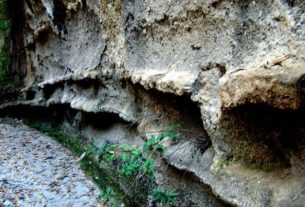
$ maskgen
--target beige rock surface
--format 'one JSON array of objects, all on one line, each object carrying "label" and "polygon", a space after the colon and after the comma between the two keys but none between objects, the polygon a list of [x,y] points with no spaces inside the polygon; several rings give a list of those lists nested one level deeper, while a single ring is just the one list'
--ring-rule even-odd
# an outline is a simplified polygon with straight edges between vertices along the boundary
[{"label": "beige rock surface", "polygon": [[[163,157],[167,164],[184,172],[193,173],[198,182],[195,189],[191,190],[187,179],[183,177],[185,184],[185,195],[190,195],[190,199],[200,201],[198,206],[207,205],[208,196],[193,191],[200,192],[198,185],[209,186],[213,193],[211,206],[216,205],[213,199],[217,198],[236,206],[298,206],[304,199],[304,183],[300,181],[304,178],[305,144],[304,96],[305,80],[305,6],[303,0],[283,0],[241,1],[215,0],[147,1],[141,0],[109,1],[103,0],[79,1],[65,0],[60,3],[56,0],[47,0],[35,1],[29,0],[24,3],[24,26],[20,27],[23,41],[19,42],[24,48],[21,58],[26,63],[25,88],[17,94],[1,99],[1,111],[34,108],[49,108],[62,106],[82,114],[100,115],[104,113],[118,115],[119,119],[135,126],[141,140],[148,138],[147,131],[157,131],[174,122],[185,123],[188,131],[183,134],[184,138],[176,145],[170,146]],[[85,135],[89,137],[96,135],[109,137],[109,141],[115,140],[111,132],[101,126],[88,121]],[[160,172],[159,184],[168,177],[176,177],[165,170]],[[165,185],[170,187],[181,186],[169,178]],[[116,126],[118,119],[101,121]],[[83,119],[72,116],[70,122],[83,122]],[[287,55],[288,59],[278,62],[274,60]],[[181,206],[188,206],[186,200]]]}]

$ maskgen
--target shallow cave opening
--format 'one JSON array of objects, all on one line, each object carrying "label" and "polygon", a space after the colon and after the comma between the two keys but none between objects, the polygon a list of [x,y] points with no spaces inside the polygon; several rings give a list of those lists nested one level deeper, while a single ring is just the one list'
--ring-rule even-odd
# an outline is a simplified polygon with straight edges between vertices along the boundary
[{"label": "shallow cave opening", "polygon": [[150,108],[156,108],[157,110],[162,112],[162,114],[154,117],[155,119],[152,118],[152,122],[156,122],[156,126],[159,123],[166,122],[171,124],[175,124],[179,126],[177,129],[181,135],[181,138],[185,141],[189,140],[196,144],[197,147],[202,153],[211,147],[212,143],[209,136],[204,128],[201,116],[201,112],[198,103],[193,102],[188,95],[178,96],[174,94],[161,92],[155,89],[146,90],[142,86],[138,84],[135,85],[131,84],[127,84],[131,86],[133,91],[135,91],[135,94],[142,94],[138,99],[136,95],[136,99],[135,102],[140,105],[142,100],[144,106],[147,102]]},{"label": "shallow cave opening", "polygon": [[51,26],[49,25],[48,27],[40,31],[39,32],[35,39],[37,42],[38,43],[42,45],[46,44],[48,42],[50,34],[51,34],[52,30]]},{"label": "shallow cave opening", "polygon": [[[109,127],[114,123],[130,124],[129,123],[121,119],[117,114],[104,112],[96,113],[85,112],[77,110],[71,108],[69,104],[55,104],[48,107],[33,106],[23,105],[8,107],[4,110],[4,109],[0,110],[0,116],[2,117],[6,116],[15,117],[20,119],[24,118],[28,119],[39,120],[46,122],[55,123],[53,124],[59,125],[68,120],[72,122],[77,113],[81,113],[82,115],[81,122],[79,126],[84,126],[91,125],[97,128],[101,129],[105,129]],[[29,100],[35,95],[35,91],[30,91],[27,93],[27,97]]]},{"label": "shallow cave opening", "polygon": [[263,167],[269,166],[276,167],[290,167],[290,158],[292,156],[305,162],[305,110],[282,110],[270,107],[266,105],[258,105],[248,104],[225,111],[222,121],[222,123],[228,130],[229,135],[232,139],[231,142],[233,150],[233,157],[243,160],[247,164],[260,166]]},{"label": "shallow cave opening", "polygon": [[50,98],[54,93],[57,88],[59,88],[63,89],[64,85],[63,87],[63,84],[59,83],[58,84],[48,85],[46,85],[43,89],[43,93],[44,97],[46,100],[50,99]]},{"label": "shallow cave opening", "polygon": [[125,121],[120,118],[117,114],[111,113],[91,113],[83,112],[82,115],[82,124],[85,126],[90,125],[94,128],[100,129],[101,130],[106,129],[110,127],[115,123],[119,123],[123,124],[128,125],[128,122]]},{"label": "shallow cave opening", "polygon": [[69,80],[66,82],[68,86],[76,85],[76,86],[81,88],[84,89],[88,89],[92,87],[93,87],[96,92],[101,88],[105,87],[105,86],[99,79],[91,78],[83,78],[85,79],[77,80]]},{"label": "shallow cave opening", "polygon": [[0,110],[0,117],[6,117],[4,116],[14,117],[19,119],[23,119],[23,118],[31,120],[40,120],[44,122],[56,123],[60,124],[63,119],[63,116],[68,109],[69,111],[69,105],[65,104],[61,104],[63,105],[52,105],[49,107],[44,107],[36,106],[34,107],[26,105],[21,105],[8,107],[4,109]]},{"label": "shallow cave opening", "polygon": [[26,92],[26,100],[33,100],[35,98],[36,92],[37,91],[29,90],[27,91]]}]

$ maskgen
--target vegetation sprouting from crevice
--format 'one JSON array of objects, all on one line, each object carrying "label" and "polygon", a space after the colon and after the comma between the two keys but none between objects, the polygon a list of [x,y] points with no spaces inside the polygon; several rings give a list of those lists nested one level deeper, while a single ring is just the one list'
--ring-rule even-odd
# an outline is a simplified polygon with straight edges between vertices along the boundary
[{"label": "vegetation sprouting from crevice", "polygon": [[[172,125],[172,126],[161,132],[156,135],[151,135],[146,141],[143,146],[134,146],[126,143],[116,144],[105,142],[101,144],[93,143],[89,150],[89,153],[95,155],[99,161],[108,163],[110,166],[114,166],[112,169],[113,172],[121,177],[124,177],[132,181],[132,182],[128,189],[135,188],[135,183],[141,183],[141,180],[148,180],[149,184],[141,186],[141,192],[144,196],[143,200],[147,200],[149,196],[152,198],[153,202],[157,202],[167,206],[173,206],[175,203],[175,199],[178,194],[175,190],[161,190],[156,188],[155,179],[155,163],[153,158],[162,155],[165,149],[164,144],[167,138],[175,142],[180,138],[180,134],[175,130],[177,125]],[[107,201],[109,202],[109,193],[112,190],[110,189],[104,193]]]},{"label": "vegetation sprouting from crevice", "polygon": [[170,138],[171,140],[176,141],[179,137],[179,133],[175,131],[175,124],[168,129],[162,132],[155,136],[150,136],[142,147],[138,147],[127,144],[110,144],[106,142],[100,145],[94,143],[90,148],[90,153],[97,155],[99,160],[100,159],[113,163],[117,162],[118,164],[117,168],[119,173],[123,176],[130,176],[139,173],[145,174],[151,179],[155,179],[154,170],[154,162],[152,159],[155,155],[163,153],[165,149],[162,143],[166,138]]}]

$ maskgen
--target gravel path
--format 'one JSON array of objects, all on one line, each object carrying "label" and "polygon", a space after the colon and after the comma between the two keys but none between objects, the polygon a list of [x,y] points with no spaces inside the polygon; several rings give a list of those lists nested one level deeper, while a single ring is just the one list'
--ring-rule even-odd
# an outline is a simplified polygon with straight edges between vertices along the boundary
[{"label": "gravel path", "polygon": [[95,207],[102,206],[98,201],[99,190],[80,168],[75,157],[72,156],[70,152],[59,144],[53,139],[34,130],[17,121],[13,124],[2,124],[0,118],[0,207],[88,207],[93,206]]}]

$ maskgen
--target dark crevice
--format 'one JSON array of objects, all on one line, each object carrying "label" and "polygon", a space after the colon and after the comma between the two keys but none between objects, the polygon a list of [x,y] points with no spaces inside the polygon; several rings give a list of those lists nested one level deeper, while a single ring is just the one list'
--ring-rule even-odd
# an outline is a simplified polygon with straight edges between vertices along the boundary
[{"label": "dark crevice", "polygon": [[294,0],[279,0],[284,4],[285,4],[290,7],[294,7]]},{"label": "dark crevice", "polygon": [[83,89],[87,89],[93,87],[96,89],[101,87],[105,87],[104,86],[100,80],[96,79],[86,78],[88,79],[74,80],[70,80],[66,81],[68,85],[76,85],[82,88]]},{"label": "dark crevice", "polygon": [[11,71],[15,74],[21,75],[25,75],[26,73],[26,54],[24,44],[24,28],[25,22],[24,1],[22,0],[18,0],[14,1],[7,1],[8,3],[9,13],[11,21],[11,28],[12,48],[12,52],[11,56],[12,60],[12,64]]},{"label": "dark crevice", "polygon": [[65,121],[74,121],[72,120],[77,113],[82,113],[81,123],[78,127],[90,125],[103,130],[109,128],[113,123],[117,123],[128,124],[128,123],[120,118],[118,114],[103,112],[97,113],[93,113],[85,112],[74,109],[71,108],[69,104],[55,104],[48,107],[37,106],[33,107],[34,106],[25,105],[11,106],[4,109],[0,109],[0,117],[8,116],[15,117],[20,119],[24,118],[36,120],[41,120],[46,122],[50,122],[58,126],[59,126]]},{"label": "dark crevice", "polygon": [[26,100],[33,100],[35,98],[36,92],[37,91],[29,90],[26,92]]},{"label": "dark crevice", "polygon": [[222,2],[221,0],[218,0],[214,1],[211,5],[212,7],[216,9]]},{"label": "dark crevice", "polygon": [[49,121],[53,121],[56,123],[60,123],[60,120],[62,120],[62,116],[66,110],[67,111],[69,109],[69,105],[67,104],[63,104],[61,105],[51,105],[49,108],[37,106],[34,107],[26,105],[21,105],[8,107],[4,110],[0,110],[0,116],[9,116],[19,118],[27,118],[37,120]]},{"label": "dark crevice", "polygon": [[301,109],[304,110],[305,108],[305,75],[302,75],[297,82],[297,91],[299,99],[299,104]]},{"label": "dark crevice", "polygon": [[206,65],[201,65],[199,66],[202,71],[208,71],[216,68],[217,69],[218,69],[222,77],[225,74],[227,69],[226,70],[226,65],[222,63],[212,62],[211,62]]},{"label": "dark crevice", "polygon": [[50,98],[54,92],[55,92],[56,88],[61,88],[65,87],[61,84],[57,84],[55,85],[46,85],[43,89],[44,98],[47,100],[50,99]]},{"label": "dark crevice", "polygon": [[59,32],[62,32],[66,34],[68,33],[65,23],[67,17],[66,8],[62,0],[53,0],[54,8],[53,16],[54,16],[53,22],[56,26]]},{"label": "dark crevice", "polygon": [[233,149],[233,156],[244,161],[248,164],[264,167],[281,168],[290,167],[290,160],[291,156],[297,157],[299,159],[303,160],[304,158],[300,155],[305,153],[305,147],[304,143],[305,137],[305,111],[303,110],[296,111],[290,110],[282,110],[273,108],[266,105],[255,105],[249,104],[225,111],[222,121],[222,125],[225,126],[228,132],[232,138],[231,142]]},{"label": "dark crevice", "polygon": [[44,98],[47,100],[54,94],[55,90],[59,89],[64,90],[65,84],[66,84],[69,86],[75,85],[80,88],[85,90],[91,88],[92,86],[94,90],[93,95],[96,95],[100,88],[104,88],[106,86],[100,80],[96,79],[86,78],[88,79],[74,80],[65,80],[52,84],[46,84],[43,88]]},{"label": "dark crevice", "polygon": [[52,32],[52,28],[51,25],[47,24],[45,28],[43,30],[39,31],[37,37],[36,35],[35,39],[38,43],[45,44],[46,44],[49,38],[49,36]]},{"label": "dark crevice", "polygon": [[83,8],[86,8],[87,7],[87,3],[86,0],[81,0]]},{"label": "dark crevice", "polygon": [[158,20],[156,20],[156,24],[163,25],[161,26],[170,25],[170,20],[168,15],[164,14],[162,19]]},{"label": "dark crevice", "polygon": [[31,51],[35,52],[36,48],[36,42],[32,42],[34,43],[28,43],[25,47],[25,49],[29,49],[27,50]]},{"label": "dark crevice", "polygon": [[93,127],[94,128],[100,129],[102,130],[110,128],[113,124],[114,123],[121,123],[127,125],[128,123],[120,118],[117,114],[111,113],[85,113],[83,112],[82,120],[82,124],[86,126],[89,125]]},{"label": "dark crevice", "polygon": [[21,93],[20,92],[16,90],[17,91],[13,91],[2,93],[4,94],[0,93],[0,104],[9,103],[13,102],[19,99],[17,98],[20,97]]}]

